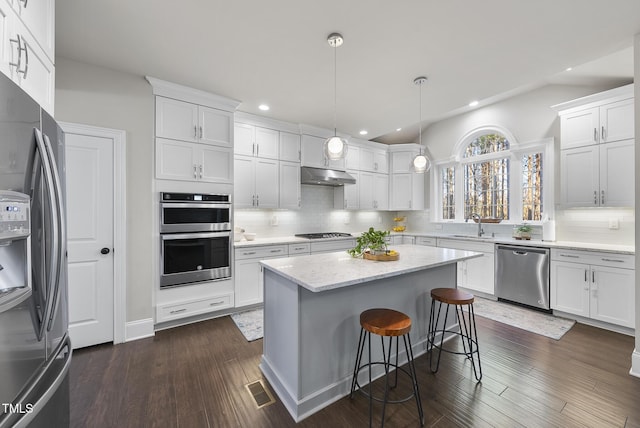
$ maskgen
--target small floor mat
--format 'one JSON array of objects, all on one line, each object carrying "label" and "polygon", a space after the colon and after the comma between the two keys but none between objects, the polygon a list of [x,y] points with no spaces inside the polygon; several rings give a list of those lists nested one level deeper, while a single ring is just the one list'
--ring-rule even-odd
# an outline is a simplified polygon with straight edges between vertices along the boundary
[{"label": "small floor mat", "polygon": [[263,315],[263,308],[255,309],[232,314],[231,317],[238,328],[248,341],[252,341],[263,338],[263,324],[264,320]]}]

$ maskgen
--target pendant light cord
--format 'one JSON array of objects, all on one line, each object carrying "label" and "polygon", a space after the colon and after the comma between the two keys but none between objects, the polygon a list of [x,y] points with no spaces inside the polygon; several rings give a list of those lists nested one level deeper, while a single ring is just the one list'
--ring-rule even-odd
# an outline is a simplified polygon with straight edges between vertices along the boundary
[{"label": "pendant light cord", "polygon": [[338,136],[337,135],[337,112],[336,114],[337,108],[337,46],[333,46],[334,52],[334,135]]},{"label": "pendant light cord", "polygon": [[418,122],[419,128],[419,139],[420,151],[420,155],[422,155],[422,144],[421,131],[422,105],[422,88],[423,82],[418,85],[420,86],[419,93],[419,124]]}]

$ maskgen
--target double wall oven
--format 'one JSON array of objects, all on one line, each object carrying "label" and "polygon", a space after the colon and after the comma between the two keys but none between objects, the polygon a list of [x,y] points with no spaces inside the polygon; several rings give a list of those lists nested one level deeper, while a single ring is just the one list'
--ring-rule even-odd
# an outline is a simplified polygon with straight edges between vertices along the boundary
[{"label": "double wall oven", "polygon": [[163,288],[203,281],[219,280],[231,277],[231,217],[231,196],[227,194],[198,194],[161,192],[160,197],[160,222],[161,258],[160,287]]}]

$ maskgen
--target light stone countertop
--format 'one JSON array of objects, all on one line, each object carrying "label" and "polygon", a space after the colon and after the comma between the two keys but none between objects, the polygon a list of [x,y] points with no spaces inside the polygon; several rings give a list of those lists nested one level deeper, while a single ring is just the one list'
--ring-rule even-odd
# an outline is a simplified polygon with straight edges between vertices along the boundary
[{"label": "light stone countertop", "polygon": [[264,260],[260,262],[265,268],[313,292],[319,292],[372,281],[436,267],[468,259],[482,256],[482,253],[460,250],[424,246],[404,245],[393,245],[400,255],[399,260],[386,262],[366,260],[361,258],[353,258],[344,251],[311,255]]}]

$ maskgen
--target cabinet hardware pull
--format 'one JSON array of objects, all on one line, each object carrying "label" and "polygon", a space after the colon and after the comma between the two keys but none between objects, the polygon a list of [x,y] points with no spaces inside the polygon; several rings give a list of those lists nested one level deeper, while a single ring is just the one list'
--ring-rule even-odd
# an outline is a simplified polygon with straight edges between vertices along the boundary
[{"label": "cabinet hardware pull", "polygon": [[256,195],[256,206],[259,206],[259,195]]},{"label": "cabinet hardware pull", "polygon": [[586,282],[588,281],[587,274],[587,270],[585,269],[584,273],[585,273],[584,277],[584,281]]},{"label": "cabinet hardware pull", "polygon": [[281,249],[273,249],[275,250],[270,250],[271,253],[278,253],[282,251]]},{"label": "cabinet hardware pull", "polygon": [[199,128],[200,137],[202,140],[203,136],[203,128],[201,125]]},{"label": "cabinet hardware pull", "polygon": [[259,144],[256,144],[256,156],[259,156]]},{"label": "cabinet hardware pull", "polygon": [[183,309],[174,310],[170,311],[170,314],[174,314],[184,312],[188,309],[185,308],[181,308]]},{"label": "cabinet hardware pull", "polygon": [[301,161],[301,152],[299,149],[298,154],[298,160]]},{"label": "cabinet hardware pull", "polygon": [[606,135],[605,128],[603,125],[601,128],[601,141],[604,142],[606,138]]},{"label": "cabinet hardware pull", "polygon": [[598,205],[597,204],[597,191],[594,190],[594,204]]},{"label": "cabinet hardware pull", "polygon": [[252,146],[252,155],[255,155],[255,143],[253,143]]},{"label": "cabinet hardware pull", "polygon": [[601,204],[604,205],[605,203],[605,192],[603,189],[601,192]]},{"label": "cabinet hardware pull", "polygon": [[23,8],[27,9],[25,8],[27,8],[28,0],[19,0],[19,2],[23,3]]},{"label": "cabinet hardware pull", "polygon": [[193,174],[194,178],[197,178],[197,167],[194,163],[193,168]]},{"label": "cabinet hardware pull", "polygon": [[595,280],[595,271],[592,271],[592,283],[594,283],[594,285],[596,281]]},{"label": "cabinet hardware pull", "polygon": [[605,258],[601,258],[602,261],[611,262],[625,263],[624,262],[624,260],[614,259]]},{"label": "cabinet hardware pull", "polygon": [[197,138],[197,125],[194,125],[194,138],[198,139]]},{"label": "cabinet hardware pull", "polygon": [[594,136],[593,138],[596,143],[598,141],[598,137],[597,128],[594,128]]},{"label": "cabinet hardware pull", "polygon": [[568,254],[560,254],[561,257],[575,258],[579,258],[580,256]]},{"label": "cabinet hardware pull", "polygon": [[199,176],[201,180],[203,177],[203,166],[201,165],[199,165]]},{"label": "cabinet hardware pull", "polygon": [[254,251],[250,252],[244,252],[243,255],[253,255],[257,253]]},{"label": "cabinet hardware pull", "polygon": [[252,206],[255,206],[255,195],[252,195]]},{"label": "cabinet hardware pull", "polygon": [[[17,63],[8,63],[12,66],[16,67],[16,72],[23,74],[23,76],[26,80],[28,69],[28,53],[27,46],[22,37],[18,33],[15,39],[10,39],[10,43],[17,43],[18,46],[17,49],[18,58]],[[21,70],[22,66],[22,51],[26,52],[25,53],[25,66],[24,70]]]},{"label": "cabinet hardware pull", "polygon": [[210,304],[209,306],[218,306],[224,304],[224,301],[220,301],[211,303]]}]

